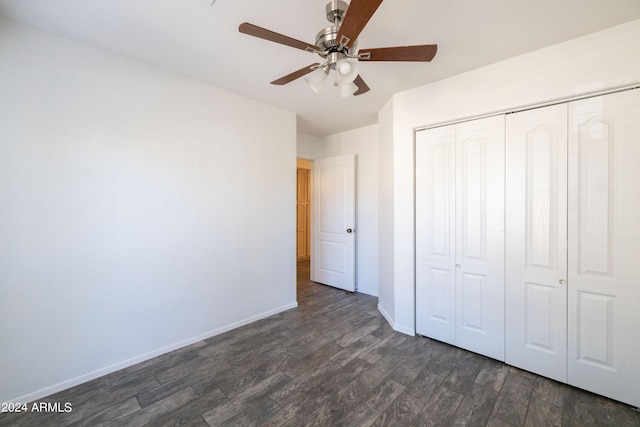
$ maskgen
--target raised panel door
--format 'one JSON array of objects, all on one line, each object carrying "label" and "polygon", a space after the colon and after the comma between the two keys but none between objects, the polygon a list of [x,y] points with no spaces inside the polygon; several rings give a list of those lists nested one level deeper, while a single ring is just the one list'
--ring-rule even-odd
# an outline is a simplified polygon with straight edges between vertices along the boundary
[{"label": "raised panel door", "polygon": [[297,241],[297,260],[305,260],[310,258],[310,200],[309,188],[310,170],[303,168],[297,168],[297,210],[296,214],[297,219],[296,223]]},{"label": "raised panel door", "polygon": [[416,134],[416,333],[450,343],[455,345],[455,223],[454,219],[455,205],[455,125],[421,131]]},{"label": "raised panel door", "polygon": [[640,221],[640,90],[633,90],[569,103],[568,230],[568,383],[635,406],[640,406]]},{"label": "raised panel door", "polygon": [[562,382],[566,382],[566,335],[567,273],[566,268],[567,234],[566,229],[567,207],[567,106],[564,104],[526,111],[506,116],[506,281],[505,297],[506,323],[506,363]]},{"label": "raised panel door", "polygon": [[504,167],[504,115],[456,124],[456,159],[455,212],[456,248],[455,263],[456,285],[456,345],[469,350],[500,360],[504,360]]},{"label": "raised panel door", "polygon": [[312,257],[312,280],[352,292],[355,291],[355,231],[355,155],[345,155],[334,157],[314,160],[313,198],[314,220],[313,232],[314,249]]}]

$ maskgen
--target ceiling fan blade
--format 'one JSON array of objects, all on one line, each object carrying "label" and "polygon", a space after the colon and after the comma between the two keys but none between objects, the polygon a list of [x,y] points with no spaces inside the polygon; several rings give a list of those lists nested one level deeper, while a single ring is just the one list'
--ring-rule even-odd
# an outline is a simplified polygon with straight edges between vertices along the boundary
[{"label": "ceiling fan blade", "polygon": [[357,91],[352,94],[355,96],[363,94],[369,91],[370,89],[366,83],[364,81],[360,75],[358,75],[354,81],[354,84],[358,87]]},{"label": "ceiling fan blade", "polygon": [[351,47],[374,13],[383,1],[381,0],[352,0],[349,5],[343,21],[338,32],[336,40],[341,44],[343,35],[349,39],[345,44],[347,47]]},{"label": "ceiling fan blade", "polygon": [[315,46],[304,42],[266,29],[246,22],[239,25],[239,32],[274,42],[303,50],[311,50],[315,51],[319,48]]},{"label": "ceiling fan blade", "polygon": [[359,49],[359,55],[370,54],[370,58],[362,58],[359,60],[368,61],[401,61],[424,62],[430,62],[436,54],[437,50],[437,44],[432,44],[430,45],[402,46],[398,47],[393,47],[370,49]]},{"label": "ceiling fan blade", "polygon": [[287,75],[271,82],[271,84],[278,85],[283,85],[291,82],[305,75],[314,71],[314,67],[318,66],[320,64],[315,63]]}]

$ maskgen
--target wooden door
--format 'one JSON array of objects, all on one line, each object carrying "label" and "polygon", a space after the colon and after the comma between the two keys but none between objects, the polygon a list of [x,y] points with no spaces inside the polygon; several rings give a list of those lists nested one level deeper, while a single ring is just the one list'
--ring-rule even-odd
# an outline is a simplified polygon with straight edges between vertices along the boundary
[{"label": "wooden door", "polygon": [[310,203],[311,199],[310,190],[310,170],[305,168],[297,168],[297,223],[296,227],[297,231],[297,261],[309,259],[310,255]]},{"label": "wooden door", "polygon": [[567,256],[567,105],[563,104],[509,115],[506,122],[506,299],[506,363],[562,382],[566,382],[566,352]]},{"label": "wooden door", "polygon": [[569,241],[568,264],[568,383],[635,406],[640,405],[640,89],[569,103],[568,228]]},{"label": "wooden door", "polygon": [[456,211],[455,215],[456,229],[456,345],[469,350],[500,360],[504,360],[504,115],[456,124]]},{"label": "wooden door", "polygon": [[416,136],[416,333],[455,345],[455,125],[419,131]]},{"label": "wooden door", "polygon": [[313,194],[314,224],[313,231],[314,249],[312,257],[312,280],[352,292],[355,291],[355,184],[355,155],[346,155],[336,157],[314,160]]}]

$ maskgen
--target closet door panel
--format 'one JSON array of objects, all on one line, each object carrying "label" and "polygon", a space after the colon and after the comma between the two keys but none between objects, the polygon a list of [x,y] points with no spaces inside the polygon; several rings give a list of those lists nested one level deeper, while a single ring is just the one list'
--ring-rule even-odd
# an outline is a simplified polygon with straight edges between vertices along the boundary
[{"label": "closet door panel", "polygon": [[510,364],[556,380],[566,382],[566,305],[567,301],[566,268],[567,234],[566,230],[567,200],[567,105],[563,104],[508,115],[506,125],[506,289],[506,362]]},{"label": "closet door panel", "polygon": [[504,115],[456,124],[456,321],[456,345],[499,360],[504,360]]},{"label": "closet door panel", "polygon": [[568,355],[568,383],[635,406],[640,406],[640,302],[640,91],[634,90],[569,103],[569,193],[568,326],[569,330]]},{"label": "closet door panel", "polygon": [[416,137],[416,333],[449,343],[455,344],[455,251],[454,208],[455,126],[449,126],[417,132]]}]

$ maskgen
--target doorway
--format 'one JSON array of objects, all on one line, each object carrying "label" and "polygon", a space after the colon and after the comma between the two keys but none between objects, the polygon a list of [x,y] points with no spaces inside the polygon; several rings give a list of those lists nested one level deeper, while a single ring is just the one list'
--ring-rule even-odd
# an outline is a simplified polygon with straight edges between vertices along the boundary
[{"label": "doorway", "polygon": [[298,261],[309,260],[311,280],[351,292],[355,292],[355,230],[355,154],[348,154],[339,156],[299,162],[302,167],[298,168],[298,180],[297,197],[298,201],[297,224],[297,241]]},{"label": "doorway", "polygon": [[296,210],[296,260],[297,282],[310,280],[311,250],[311,202],[312,198],[311,183],[312,160],[297,158],[297,187]]}]

